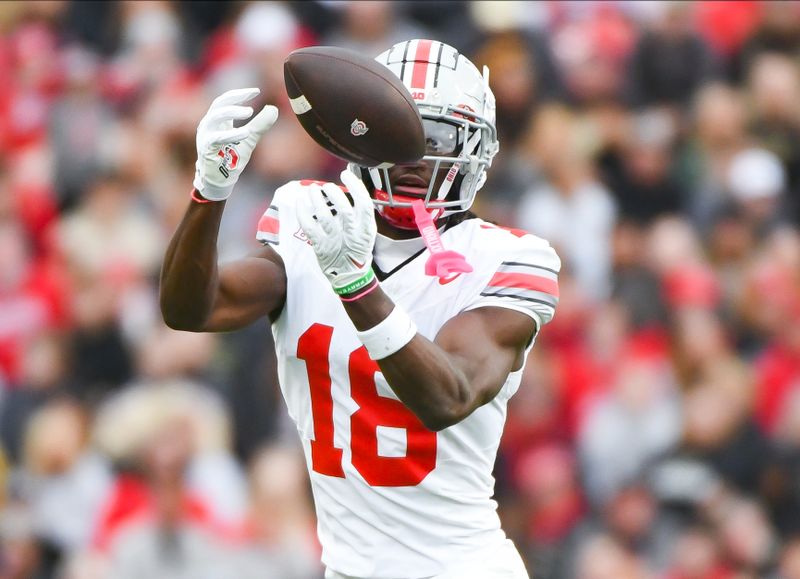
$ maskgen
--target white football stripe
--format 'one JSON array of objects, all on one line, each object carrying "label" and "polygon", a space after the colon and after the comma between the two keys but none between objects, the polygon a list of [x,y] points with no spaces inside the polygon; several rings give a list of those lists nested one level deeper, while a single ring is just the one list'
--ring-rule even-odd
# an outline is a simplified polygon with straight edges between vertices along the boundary
[{"label": "white football stripe", "polygon": [[289,100],[291,108],[296,115],[300,115],[305,113],[312,109],[311,105],[304,95],[300,95],[300,96]]}]

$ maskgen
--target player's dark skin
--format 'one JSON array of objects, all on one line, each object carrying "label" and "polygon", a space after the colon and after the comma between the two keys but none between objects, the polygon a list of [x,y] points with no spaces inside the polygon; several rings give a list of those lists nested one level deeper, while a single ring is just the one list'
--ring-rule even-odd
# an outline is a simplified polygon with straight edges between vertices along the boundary
[{"label": "player's dark skin", "polygon": [[[509,373],[521,367],[525,350],[536,330],[536,323],[527,315],[506,308],[484,307],[459,314],[446,323],[432,342],[418,334],[399,351],[377,362],[388,383],[399,398],[429,429],[436,431],[458,423],[497,395]],[[286,275],[282,258],[268,245],[249,256],[221,267],[217,265],[217,236],[225,201],[203,204],[192,202],[168,247],[162,270],[160,293],[161,310],[167,325],[174,329],[199,332],[221,332],[242,328],[267,315],[274,318],[281,312],[286,296]],[[394,302],[379,288],[355,302],[341,302],[357,330],[370,329],[385,319],[394,307]],[[390,238],[407,238],[409,233],[391,226],[376,213],[378,232]],[[393,183],[407,171],[414,171],[430,180],[430,167],[419,164],[413,167],[399,168],[389,176]]]}]

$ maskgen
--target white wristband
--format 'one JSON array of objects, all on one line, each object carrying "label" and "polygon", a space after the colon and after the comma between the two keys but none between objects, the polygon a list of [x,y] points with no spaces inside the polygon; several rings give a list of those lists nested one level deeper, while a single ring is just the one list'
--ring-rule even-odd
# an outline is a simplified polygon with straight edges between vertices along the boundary
[{"label": "white wristband", "polygon": [[405,311],[396,305],[391,313],[382,321],[375,326],[362,332],[357,332],[357,336],[367,350],[372,360],[379,360],[385,358],[393,354],[410,342],[417,332],[417,327]]}]

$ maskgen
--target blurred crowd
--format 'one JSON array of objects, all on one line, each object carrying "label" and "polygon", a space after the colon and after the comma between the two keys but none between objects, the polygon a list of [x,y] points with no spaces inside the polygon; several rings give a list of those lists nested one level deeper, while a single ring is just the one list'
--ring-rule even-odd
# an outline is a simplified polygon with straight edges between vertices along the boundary
[{"label": "blurred crowd", "polygon": [[0,4],[0,579],[252,578],[319,579],[321,570],[305,466],[276,385],[274,353],[267,322],[225,335],[189,334],[166,329],[157,308],[157,285],[162,253],[188,202],[195,161],[194,131],[212,98],[227,89],[258,85],[261,102],[280,106],[281,120],[263,139],[225,212],[220,239],[220,260],[232,260],[255,248],[255,226],[276,187],[293,178],[335,178],[343,164],[315,145],[292,116],[283,87],[282,63],[289,50],[312,44],[334,44],[376,55],[397,41],[428,36],[449,43],[491,71],[501,149],[474,209],[481,217],[547,237],[563,257],[560,308],[532,351],[521,389],[512,400],[496,471],[501,517],[537,579],[800,579],[800,2],[440,2],[42,2]]}]

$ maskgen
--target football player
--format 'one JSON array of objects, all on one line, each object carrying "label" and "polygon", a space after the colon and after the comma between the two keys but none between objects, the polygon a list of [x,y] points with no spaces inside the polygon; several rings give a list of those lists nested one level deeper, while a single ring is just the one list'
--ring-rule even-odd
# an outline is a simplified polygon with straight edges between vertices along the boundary
[{"label": "football player", "polygon": [[[254,111],[244,104],[258,93],[258,89],[236,89],[216,98],[197,130],[198,159],[192,201],[166,253],[161,282],[161,306],[167,325],[180,330],[214,332],[238,329],[265,315],[271,319],[278,360],[281,389],[305,450],[318,521],[327,579],[528,578],[522,559],[502,531],[494,502],[492,472],[510,398],[518,388],[527,355],[539,330],[552,318],[558,301],[559,258],[546,241],[521,231],[500,228],[468,213],[498,147],[493,99],[487,76],[449,45],[429,40],[413,40],[397,44],[377,58],[405,83],[417,103],[426,128],[427,153],[419,163],[380,169],[351,166],[340,175],[344,186],[314,181],[292,181],[277,190],[256,234],[264,246],[257,254],[217,268],[216,237],[224,206],[261,135],[277,120],[277,110],[269,105],[239,129],[232,122],[250,117]],[[412,202],[423,199],[446,247],[463,254],[474,271],[442,277],[426,275],[425,264],[430,255],[415,225]]]}]

